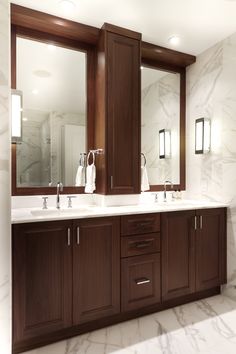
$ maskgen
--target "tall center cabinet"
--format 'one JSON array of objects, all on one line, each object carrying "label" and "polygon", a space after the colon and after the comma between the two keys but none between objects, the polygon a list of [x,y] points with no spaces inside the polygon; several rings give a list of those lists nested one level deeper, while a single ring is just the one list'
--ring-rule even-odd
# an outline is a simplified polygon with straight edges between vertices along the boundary
[{"label": "tall center cabinet", "polygon": [[141,101],[140,76],[141,57],[140,53],[141,43],[141,34],[139,33],[108,24],[104,24],[100,32],[98,47],[96,78],[96,116],[94,137],[96,148],[103,148],[104,154],[100,155],[97,160],[97,192],[104,194],[134,194],[140,192],[140,137],[141,115]]}]

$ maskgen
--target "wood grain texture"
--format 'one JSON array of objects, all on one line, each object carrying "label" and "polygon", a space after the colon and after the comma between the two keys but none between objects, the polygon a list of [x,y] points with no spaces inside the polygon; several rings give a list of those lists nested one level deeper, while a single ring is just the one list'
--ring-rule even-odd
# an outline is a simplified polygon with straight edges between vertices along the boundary
[{"label": "wood grain texture", "polygon": [[[74,222],[74,236],[73,259],[73,324],[75,325],[112,315],[120,312],[120,235],[119,218],[113,217],[109,218],[99,218]],[[78,241],[78,234],[79,236],[79,244]]]},{"label": "wood grain texture", "polygon": [[[160,254],[156,253],[156,254],[145,255],[134,257],[126,258],[122,260],[121,283],[121,293],[122,305],[121,307],[123,312],[132,310],[144,307],[155,303],[156,304],[160,302],[161,296],[160,273]],[[141,284],[142,280],[149,282]]]},{"label": "wood grain texture", "polygon": [[194,256],[195,238],[194,221],[195,211],[163,213],[161,216],[162,230],[162,300],[165,301],[195,292],[195,254]]},{"label": "wood grain texture", "polygon": [[225,215],[225,209],[205,209],[203,210],[198,210],[196,214],[198,218],[198,228],[196,232],[196,290],[199,291],[209,289],[215,286],[218,286],[222,284],[226,281],[226,269],[225,265],[226,249],[226,243],[225,224],[226,220]]},{"label": "wood grain texture", "polygon": [[67,244],[67,237],[68,231],[71,227],[71,221],[58,221],[60,222],[41,223],[14,225],[13,228],[13,311],[14,315],[13,330],[13,343],[16,344],[22,340],[38,337],[54,332],[72,325],[72,309],[71,305],[72,287],[72,247]]},{"label": "wood grain texture", "polygon": [[123,236],[128,235],[134,235],[147,233],[158,232],[160,231],[160,214],[156,214],[154,213],[152,214],[143,214],[131,215],[121,216],[121,233]]}]

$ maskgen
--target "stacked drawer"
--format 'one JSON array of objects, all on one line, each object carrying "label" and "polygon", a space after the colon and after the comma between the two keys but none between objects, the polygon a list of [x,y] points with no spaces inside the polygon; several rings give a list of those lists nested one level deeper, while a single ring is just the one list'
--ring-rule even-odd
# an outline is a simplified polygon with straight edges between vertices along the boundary
[{"label": "stacked drawer", "polygon": [[122,311],[127,311],[140,308],[160,302],[160,214],[141,214],[139,215],[121,216],[121,255],[122,259],[121,264],[121,292],[122,296],[121,301]]}]

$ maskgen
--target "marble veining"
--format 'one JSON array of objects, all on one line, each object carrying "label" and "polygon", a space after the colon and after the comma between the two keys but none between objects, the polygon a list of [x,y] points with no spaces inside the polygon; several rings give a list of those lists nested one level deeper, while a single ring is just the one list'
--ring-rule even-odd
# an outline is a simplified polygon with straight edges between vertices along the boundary
[{"label": "marble veining", "polygon": [[110,353],[123,354],[203,354],[234,354],[236,351],[236,289],[233,293],[226,295],[219,295],[149,315],[102,329],[47,346],[27,352],[27,354],[104,354]]}]

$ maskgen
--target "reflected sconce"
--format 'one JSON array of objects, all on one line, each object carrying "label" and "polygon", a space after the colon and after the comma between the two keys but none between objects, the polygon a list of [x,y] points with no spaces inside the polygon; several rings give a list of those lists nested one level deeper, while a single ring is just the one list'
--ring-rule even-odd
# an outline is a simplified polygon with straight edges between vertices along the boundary
[{"label": "reflected sconce", "polygon": [[23,96],[21,91],[17,90],[12,90],[11,93],[11,117],[12,121],[11,122],[12,126],[11,127],[12,143],[14,143],[21,142],[22,138],[22,125],[23,105]]},{"label": "reflected sconce", "polygon": [[206,118],[200,118],[195,120],[195,154],[206,154],[210,152],[211,146],[211,123],[210,119]]},{"label": "reflected sconce", "polygon": [[163,129],[159,131],[159,158],[161,159],[170,158],[171,156],[171,131],[166,129]]}]

